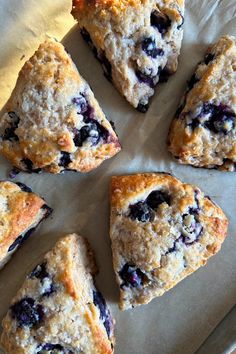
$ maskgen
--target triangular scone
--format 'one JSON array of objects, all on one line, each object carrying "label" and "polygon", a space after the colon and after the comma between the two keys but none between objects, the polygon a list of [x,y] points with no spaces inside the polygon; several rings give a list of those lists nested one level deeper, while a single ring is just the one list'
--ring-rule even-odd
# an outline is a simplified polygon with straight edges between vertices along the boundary
[{"label": "triangular scone", "polygon": [[6,181],[0,181],[0,259],[0,268],[4,266],[7,263],[11,256],[17,249],[30,235],[33,232],[40,222],[51,214],[52,209],[46,205],[45,200],[32,192],[31,189],[22,183],[14,183]]},{"label": "triangular scone", "polygon": [[172,74],[177,70],[178,60],[183,35],[184,11],[184,0],[168,0],[164,1],[156,0],[112,0],[108,1],[102,0],[74,0],[73,5],[72,14],[78,21],[82,36],[85,40],[92,48],[95,55],[101,63],[106,77],[113,82],[116,87],[129,103],[142,112],[147,112],[150,97],[154,94],[154,89],[160,78],[160,76]]},{"label": "triangular scone", "polygon": [[25,64],[21,70],[15,87],[0,119],[0,150],[17,168],[30,172],[38,172],[42,169],[49,172],[58,173],[64,170],[73,170],[83,172],[87,172],[97,167],[105,160],[116,154],[120,149],[119,141],[111,125],[106,118],[86,81],[80,75],[71,59],[62,44],[53,39],[49,39],[44,42],[30,59]]},{"label": "triangular scone", "polygon": [[207,259],[219,251],[226,236],[228,223],[227,219],[221,209],[216,205],[195,186],[185,184],[168,174],[160,173],[149,173],[116,177],[112,177],[111,196],[111,208],[110,235],[112,244],[113,262],[117,280],[120,287],[120,309],[125,310],[149,302],[154,298],[161,295],[207,262]]},{"label": "triangular scone", "polygon": [[3,331],[1,338],[1,344],[7,354],[28,354],[43,353],[104,354],[113,353],[114,336],[113,331],[114,324],[104,299],[93,283],[93,276],[96,271],[93,255],[85,239],[75,234],[71,234],[59,240],[51,251],[47,253],[42,263],[36,267],[28,277],[12,302],[9,310],[2,323]]},{"label": "triangular scone", "polygon": [[176,157],[180,163],[189,164],[197,167],[214,168],[227,171],[236,171],[236,38],[229,36],[222,36],[217,43],[209,48],[206,54],[204,61],[200,63],[195,73],[189,81],[188,89],[172,123],[169,134],[169,151]]}]

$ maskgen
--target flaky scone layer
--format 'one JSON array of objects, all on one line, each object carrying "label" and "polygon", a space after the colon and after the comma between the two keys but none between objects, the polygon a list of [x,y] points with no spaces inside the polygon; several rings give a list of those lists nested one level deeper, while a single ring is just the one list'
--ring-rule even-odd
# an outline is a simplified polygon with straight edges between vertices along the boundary
[{"label": "flaky scone layer", "polygon": [[47,39],[24,65],[20,72],[16,85],[0,119],[0,152],[11,161],[13,165],[23,170],[31,172],[38,172],[42,169],[49,172],[56,173],[66,170],[73,170],[83,172],[87,172],[99,166],[104,160],[113,156],[120,150],[120,145],[117,137],[110,123],[106,118],[86,81],[82,78],[62,44],[53,39]]},{"label": "flaky scone layer", "polygon": [[180,163],[189,164],[197,167],[214,168],[226,171],[236,171],[236,38],[227,35],[220,38],[217,43],[210,47],[207,52],[204,61],[200,63],[195,73],[189,81],[188,89],[177,112],[170,129],[168,141],[170,152],[177,158]]},{"label": "flaky scone layer", "polygon": [[12,301],[10,308],[2,323],[3,331],[1,338],[1,344],[7,354],[30,354],[50,352],[56,353],[91,354],[104,354],[113,353],[114,334],[113,329],[114,324],[104,299],[94,286],[93,277],[96,271],[93,255],[86,240],[75,234],[70,234],[59,240],[51,251],[47,253],[42,263],[36,267],[28,277]]},{"label": "flaky scone layer", "polygon": [[150,302],[154,297],[159,296],[174,286],[180,281],[206,263],[207,259],[219,251],[227,233],[228,221],[222,210],[207,197],[198,187],[183,183],[173,176],[162,173],[149,173],[136,175],[118,176],[113,176],[111,186],[111,207],[110,234],[112,245],[113,263],[117,281],[120,287],[120,309],[127,309]]}]

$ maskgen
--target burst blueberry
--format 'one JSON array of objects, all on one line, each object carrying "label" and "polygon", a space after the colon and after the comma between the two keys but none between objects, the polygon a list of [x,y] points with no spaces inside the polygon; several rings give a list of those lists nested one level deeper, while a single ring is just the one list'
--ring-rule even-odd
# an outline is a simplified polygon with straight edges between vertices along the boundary
[{"label": "burst blueberry", "polygon": [[139,70],[136,70],[135,73],[139,81],[139,82],[144,83],[151,87],[152,88],[156,87],[155,86],[154,81],[154,77],[151,76],[143,73]]},{"label": "burst blueberry", "polygon": [[77,109],[77,113],[82,114],[83,114],[87,111],[88,107],[88,104],[86,99],[82,94],[78,96],[73,98],[72,100],[73,104],[75,104]]},{"label": "burst blueberry", "polygon": [[40,173],[42,171],[41,168],[33,168],[33,163],[30,159],[26,158],[25,158],[21,160],[21,162],[25,167],[26,171],[30,173],[34,172],[35,173]]},{"label": "burst blueberry", "polygon": [[133,265],[126,263],[123,267],[119,273],[119,275],[121,278],[123,282],[121,286],[140,287],[142,286],[146,276],[145,275],[139,268],[137,268]]},{"label": "burst blueberry", "polygon": [[40,305],[36,304],[34,299],[27,297],[25,298],[24,298],[18,302],[11,306],[11,314],[14,319],[16,319],[17,322],[20,327],[32,327],[41,323],[43,319],[44,314],[43,307]]},{"label": "burst blueberry", "polygon": [[8,114],[11,119],[10,125],[7,129],[6,127],[4,134],[2,138],[3,140],[18,141],[19,139],[17,135],[16,136],[15,131],[18,127],[19,121],[20,123],[20,118],[18,116],[15,112],[8,112]]},{"label": "burst blueberry", "polygon": [[34,231],[35,229],[35,227],[33,227],[23,234],[19,235],[15,240],[10,246],[8,250],[8,252],[10,252],[14,250],[14,249],[22,244],[27,240]]},{"label": "burst blueberry", "polygon": [[23,239],[23,235],[21,235],[17,237],[13,243],[12,243],[8,249],[8,252],[11,252],[12,251],[22,243]]},{"label": "burst blueberry", "polygon": [[92,42],[90,35],[86,29],[84,28],[82,28],[80,32],[85,42],[89,43],[93,43]]},{"label": "burst blueberry", "polygon": [[109,61],[106,56],[104,51],[100,52],[99,52],[97,56],[98,59],[102,65],[103,70],[104,74],[104,75],[110,82],[112,79],[112,67]]},{"label": "burst blueberry", "polygon": [[204,59],[204,63],[207,65],[214,60],[215,56],[214,54],[210,53],[206,55]]},{"label": "burst blueberry", "polygon": [[155,59],[158,56],[163,56],[164,54],[164,53],[163,49],[159,48],[157,48],[155,41],[153,39],[149,37],[150,38],[145,38],[142,43],[142,50],[149,56]]},{"label": "burst blueberry", "polygon": [[16,182],[16,184],[20,187],[22,191],[30,193],[32,192],[32,189],[24,184],[25,183],[20,182]]},{"label": "burst blueberry", "polygon": [[105,300],[100,292],[96,290],[97,291],[93,291],[93,301],[96,307],[97,306],[99,308],[100,314],[100,318],[103,323],[107,333],[108,337],[110,337],[112,325],[113,323],[110,313],[106,305],[106,304]]},{"label": "burst blueberry", "polygon": [[61,154],[60,160],[58,164],[58,165],[66,168],[72,161],[71,158],[70,153],[62,151]]},{"label": "burst blueberry", "polygon": [[51,354],[54,353],[58,353],[58,350],[60,354],[61,353],[65,354],[70,352],[64,350],[63,346],[59,344],[55,344],[47,343],[46,344],[38,346],[38,350],[40,350],[36,352],[39,354],[42,354],[47,352]]},{"label": "burst blueberry", "polygon": [[105,143],[107,141],[109,134],[109,133],[106,128],[101,125],[100,123],[93,119],[88,118],[84,120],[88,123],[79,130],[78,129],[74,129],[74,139],[73,139],[76,146],[81,147],[86,140],[88,140],[92,146],[96,146],[102,138]]},{"label": "burst blueberry", "polygon": [[160,12],[156,10],[154,10],[151,14],[151,25],[157,28],[159,32],[163,35],[168,31],[171,25],[171,21],[167,15],[163,14]]},{"label": "burst blueberry", "polygon": [[188,82],[188,91],[189,91],[194,87],[197,82],[199,82],[199,80],[196,75],[197,74],[193,74],[189,81]]},{"label": "burst blueberry", "polygon": [[144,104],[140,102],[139,103],[137,107],[137,110],[142,113],[146,113],[148,111],[149,107],[149,103]]},{"label": "burst blueberry", "polygon": [[29,277],[32,278],[34,277],[38,279],[42,280],[48,277],[49,275],[46,268],[46,263],[42,263],[42,264],[36,266],[31,273]]},{"label": "burst blueberry", "polygon": [[139,202],[137,203],[129,206],[130,211],[129,212],[129,217],[133,220],[137,220],[141,222],[150,222],[154,220],[155,215],[153,210],[144,202]]},{"label": "burst blueberry", "polygon": [[150,207],[154,210],[155,210],[163,203],[167,203],[169,206],[170,202],[170,196],[165,192],[158,190],[157,190],[150,193],[146,200],[147,205]]},{"label": "burst blueberry", "polygon": [[207,115],[207,119],[204,123],[204,126],[210,130],[215,133],[221,133],[225,134],[225,135],[231,131],[235,128],[236,116],[236,114],[230,110],[227,106],[223,105],[206,104],[203,108],[203,115]]}]

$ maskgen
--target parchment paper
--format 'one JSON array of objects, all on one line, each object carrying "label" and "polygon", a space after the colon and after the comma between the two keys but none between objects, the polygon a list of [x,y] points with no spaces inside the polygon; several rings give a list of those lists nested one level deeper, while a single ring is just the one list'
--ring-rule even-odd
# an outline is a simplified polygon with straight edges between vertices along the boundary
[{"label": "parchment paper", "polygon": [[[222,34],[228,33],[236,36],[236,0],[187,0],[184,39],[178,72],[165,84],[159,85],[148,114],[144,115],[135,111],[119,94],[104,77],[99,63],[94,59],[90,50],[81,39],[75,23],[69,13],[71,0],[0,0],[0,102],[3,106],[14,85],[19,70],[25,61],[34,51],[47,34],[62,40],[71,54],[80,72],[92,87],[96,96],[108,117],[115,122],[123,149],[120,154],[106,162],[96,170],[86,175],[71,172],[56,176],[47,174],[37,175],[21,173],[15,180],[24,182],[45,198],[54,209],[53,216],[45,222],[14,256],[0,274],[0,319],[5,313],[12,297],[20,286],[26,274],[43,256],[61,235],[70,232],[77,232],[87,237],[95,251],[100,273],[97,279],[98,286],[107,299],[116,320],[116,354],[191,354],[196,351],[223,317],[235,305],[236,295],[236,264],[235,260],[236,238],[236,174],[205,170],[180,165],[173,161],[167,150],[165,141],[170,123],[186,84],[196,65],[202,58],[208,44],[214,41]],[[165,171],[173,173],[183,181],[198,185],[223,208],[230,220],[229,233],[220,253],[210,260],[206,267],[199,270],[163,296],[154,300],[148,305],[126,312],[118,311],[118,290],[113,273],[109,240],[109,199],[108,192],[111,175],[143,171]],[[11,166],[5,159],[0,158],[0,179],[7,179]]]}]

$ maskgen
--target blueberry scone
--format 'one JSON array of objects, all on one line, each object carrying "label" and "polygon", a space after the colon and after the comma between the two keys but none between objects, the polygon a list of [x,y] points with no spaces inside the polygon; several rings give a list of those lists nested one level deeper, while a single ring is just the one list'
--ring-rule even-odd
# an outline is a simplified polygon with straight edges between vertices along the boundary
[{"label": "blueberry scone", "polygon": [[172,123],[169,134],[169,151],[176,157],[180,163],[189,164],[197,167],[214,168],[227,171],[236,171],[236,38],[227,35],[220,38],[217,43],[209,48],[204,59],[199,65],[195,73],[189,82],[188,89]]},{"label": "blueberry scone", "polygon": [[183,34],[184,12],[184,0],[135,0],[93,0],[89,1],[85,0],[73,0],[73,6],[72,13],[75,19],[77,19],[83,38],[92,48],[95,55],[101,63],[106,77],[113,82],[117,89],[127,100],[130,104],[142,112],[146,112],[149,105],[149,99],[154,93],[154,89],[160,78],[164,75],[172,74],[177,70],[178,60]]},{"label": "blueberry scone", "polygon": [[0,181],[0,259],[0,268],[4,266],[9,260],[11,256],[17,249],[31,234],[42,220],[49,216],[51,214],[52,210],[45,202],[42,198],[32,192],[31,189],[22,183],[14,183],[6,181]]},{"label": "blueberry scone", "polygon": [[163,173],[151,173],[114,177],[112,178],[111,193],[111,214],[110,235],[112,244],[113,262],[117,280],[120,287],[120,309],[125,310],[149,302],[155,297],[160,296],[190,274],[206,263],[207,259],[219,251],[227,233],[228,221],[222,210],[207,197],[200,189],[195,186],[183,183],[171,175]]},{"label": "blueberry scone", "polygon": [[114,335],[113,331],[114,325],[111,315],[101,294],[94,285],[93,278],[96,272],[96,267],[92,253],[85,239],[75,234],[70,234],[59,240],[51,251],[47,253],[42,263],[37,266],[27,278],[15,297],[12,301],[10,308],[2,322],[3,330],[1,337],[1,345],[7,354],[20,354],[53,353],[76,354],[82,353],[87,354],[104,354],[113,353]]},{"label": "blueberry scone", "polygon": [[43,170],[54,173],[58,173],[65,170],[73,170],[83,172],[87,172],[99,166],[104,160],[113,156],[120,150],[120,145],[117,137],[111,125],[106,118],[87,83],[80,75],[71,59],[62,44],[53,39],[49,39],[44,42],[30,59],[25,64],[21,70],[15,87],[0,119],[0,152],[11,161],[13,165],[21,170],[32,172],[39,172]]}]

